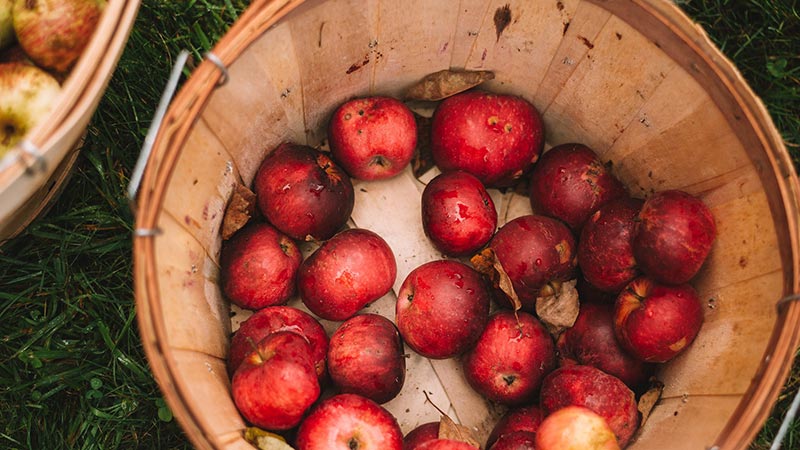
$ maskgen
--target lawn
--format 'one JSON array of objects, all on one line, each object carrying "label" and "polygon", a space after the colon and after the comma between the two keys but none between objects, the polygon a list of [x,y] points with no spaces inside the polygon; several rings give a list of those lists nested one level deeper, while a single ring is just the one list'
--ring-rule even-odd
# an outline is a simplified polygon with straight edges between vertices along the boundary
[{"label": "lawn", "polygon": [[[149,370],[138,336],[132,290],[131,267],[132,218],[125,194],[130,175],[172,63],[180,49],[189,49],[196,61],[222,35],[246,5],[239,0],[169,2],[144,0],[132,35],[108,89],[90,125],[84,148],[66,190],[47,215],[34,222],[22,235],[0,247],[0,441],[0,449],[104,449],[125,448],[166,449],[191,448],[163,400]],[[800,168],[800,9],[795,0],[684,0],[677,3],[706,29],[721,49],[734,61],[757,94],[765,101],[796,163]],[[800,370],[797,364],[768,422],[751,448],[767,449],[800,383]],[[793,424],[783,448],[800,449],[800,426]]]}]

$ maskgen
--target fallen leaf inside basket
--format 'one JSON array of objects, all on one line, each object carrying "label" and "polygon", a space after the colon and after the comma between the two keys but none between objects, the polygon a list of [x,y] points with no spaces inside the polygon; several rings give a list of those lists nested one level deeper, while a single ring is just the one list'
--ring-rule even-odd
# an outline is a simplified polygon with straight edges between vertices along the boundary
[{"label": "fallen leaf inside basket", "polygon": [[470,259],[473,266],[477,271],[487,276],[496,287],[503,291],[512,303],[514,311],[521,309],[522,304],[518,296],[515,291],[511,280],[507,273],[491,248],[487,247]]},{"label": "fallen leaf inside basket", "polygon": [[438,434],[438,438],[458,441],[466,443],[477,448],[480,448],[480,444],[470,429],[462,425],[457,424],[448,415],[442,415],[439,426]]},{"label": "fallen leaf inside basket", "polygon": [[408,100],[438,101],[477,86],[486,81],[494,79],[494,73],[490,71],[441,70],[428,75],[407,90],[405,96]]},{"label": "fallen leaf inside basket", "polygon": [[249,442],[254,445],[260,450],[294,450],[294,448],[287,444],[285,440],[280,436],[255,427],[248,427],[245,431],[245,439]]},{"label": "fallen leaf inside basket", "polygon": [[552,334],[557,336],[565,329],[573,326],[578,316],[580,307],[579,302],[578,293],[576,288],[577,280],[571,280],[560,284],[560,286],[552,291],[552,295],[543,296],[536,299],[536,312],[538,316]]},{"label": "fallen leaf inside basket", "polygon": [[248,223],[255,213],[256,203],[256,195],[249,189],[245,186],[237,183],[229,203],[225,211],[223,219],[221,232],[223,240],[227,240]]},{"label": "fallen leaf inside basket", "polygon": [[664,383],[654,378],[652,378],[650,382],[650,387],[640,398],[637,405],[637,409],[641,414],[641,418],[640,429],[646,422],[652,410],[655,406],[660,398],[664,389]]}]

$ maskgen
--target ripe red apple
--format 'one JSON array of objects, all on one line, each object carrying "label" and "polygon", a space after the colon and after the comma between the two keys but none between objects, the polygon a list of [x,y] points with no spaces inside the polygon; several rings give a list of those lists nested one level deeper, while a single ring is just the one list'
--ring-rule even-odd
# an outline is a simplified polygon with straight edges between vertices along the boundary
[{"label": "ripe red apple", "polygon": [[643,387],[653,372],[653,365],[645,363],[622,348],[615,335],[614,316],[614,305],[610,303],[581,302],[580,310],[577,319],[572,327],[565,330],[557,339],[557,348],[562,359],[572,359],[575,363],[594,366],[618,378],[634,391]]},{"label": "ripe red apple", "polygon": [[474,253],[485,245],[495,232],[497,225],[497,213],[493,202],[482,183],[475,176],[463,171],[454,171],[441,174],[429,182],[423,192],[421,201],[423,229],[436,248],[448,256],[462,256]]},{"label": "ripe red apple", "polygon": [[0,157],[15,146],[34,126],[47,116],[61,92],[61,87],[54,77],[39,68],[26,64],[17,62],[0,64],[0,92],[4,93],[0,97]]},{"label": "ripe red apple", "polygon": [[535,404],[522,406],[508,410],[498,421],[493,428],[486,442],[486,448],[489,449],[503,435],[515,432],[526,432],[535,434],[540,424],[544,417],[542,410]]},{"label": "ripe red apple", "polygon": [[314,317],[302,310],[289,306],[269,306],[257,311],[241,324],[239,328],[232,336],[228,356],[228,371],[232,374],[241,363],[254,349],[259,342],[270,334],[280,331],[292,331],[305,337],[310,344],[317,374],[321,381],[326,377],[326,361],[329,344],[329,339],[323,327]]},{"label": "ripe red apple", "polygon": [[426,442],[438,439],[440,422],[429,422],[418,426],[408,433],[405,436],[403,440],[403,450],[417,450],[420,445]]},{"label": "ripe red apple", "polygon": [[290,238],[266,223],[253,223],[240,230],[222,246],[220,260],[221,275],[223,292],[230,301],[246,309],[256,310],[269,306],[284,304],[296,291],[295,284],[297,272],[302,260],[301,252]]},{"label": "ripe red apple", "polygon": [[690,284],[668,285],[660,283],[647,276],[642,276],[632,281],[619,295],[615,303],[614,318],[616,335],[620,343],[635,356],[644,361],[659,363],[669,361],[688,347],[698,334],[704,319],[703,309],[697,293]]},{"label": "ripe red apple", "polygon": [[515,431],[502,435],[488,450],[536,450],[535,443],[536,435],[537,434],[525,431]]},{"label": "ripe red apple", "polygon": [[577,263],[575,238],[570,230],[563,222],[546,216],[536,215],[526,215],[514,219],[500,228],[490,242],[489,246],[508,275],[524,309],[531,312],[535,310],[535,302],[542,288],[550,283],[558,281],[566,281],[574,277]]},{"label": "ripe red apple", "polygon": [[581,232],[577,250],[578,264],[586,281],[604,292],[618,293],[639,274],[633,252],[632,237],[638,214],[644,201],[627,197],[622,197],[611,201],[596,211],[585,224]]},{"label": "ripe red apple", "polygon": [[[634,393],[621,380],[594,367],[586,365],[571,365],[558,368],[545,377],[540,392],[540,404],[545,414],[545,422],[548,415],[568,406],[579,406],[586,407],[602,417],[612,429],[621,447],[626,447],[639,425],[639,414]],[[543,422],[536,433],[538,437],[542,432]]]},{"label": "ripe red apple", "polygon": [[716,235],[716,225],[711,211],[701,200],[685,192],[677,190],[668,190],[655,193],[645,201],[639,214],[636,228],[633,237],[633,249],[636,260],[643,272],[662,282],[672,284],[680,284],[690,281],[699,270],[709,254]]},{"label": "ripe red apple", "polygon": [[416,447],[416,450],[475,450],[477,448],[465,442],[451,439],[435,439],[426,442]]},{"label": "ripe red apple", "polygon": [[339,394],[325,400],[316,406],[301,423],[297,433],[296,444],[297,450],[367,450],[371,449],[392,450],[402,450],[403,436],[396,419],[385,409],[373,401],[355,394]]},{"label": "ripe red apple", "polygon": [[307,146],[290,143],[283,143],[264,159],[255,176],[254,185],[259,210],[274,226],[294,239],[302,240],[310,238],[321,241],[330,238],[345,225],[351,214],[354,204],[354,196],[353,187],[349,176],[324,153]]},{"label": "ripe red apple", "polygon": [[329,142],[333,157],[352,177],[364,180],[374,180],[390,178],[396,175],[406,167],[412,159],[417,144],[417,125],[413,114],[407,106],[395,98],[380,96],[374,96],[350,100],[338,107],[331,118],[328,129]]},{"label": "ripe red apple", "polygon": [[544,153],[531,172],[530,195],[531,206],[536,213],[558,218],[566,223],[574,230],[580,230],[586,220],[600,207],[609,201],[627,195],[624,185],[611,173],[593,150],[583,144],[569,143],[556,146]]},{"label": "ripe red apple", "polygon": [[536,437],[536,450],[621,450],[613,431],[604,418],[587,408],[579,406],[569,406],[558,410],[551,414],[544,420]]},{"label": "ripe red apple", "polygon": [[404,281],[398,293],[396,307],[396,323],[405,342],[418,353],[429,358],[440,359],[452,357],[462,353],[474,344],[487,324],[490,304],[490,297],[484,280],[478,272],[466,265],[454,260],[439,260],[426,263],[414,269]]},{"label": "ripe red apple", "polygon": [[298,274],[298,287],[303,303],[317,316],[329,320],[342,321],[354,315],[367,304],[385,295],[391,288],[396,278],[397,268],[394,255],[388,244],[377,234],[369,230],[356,228],[342,231],[324,243],[301,264]]},{"label": "ripe red apple", "polygon": [[268,336],[258,343],[255,351],[251,352],[236,370],[231,381],[232,394],[236,407],[246,420],[258,427],[269,430],[285,430],[295,427],[301,420],[303,416],[320,395],[320,388],[310,345],[302,335],[288,331],[278,331]]},{"label": "ripe red apple", "polygon": [[354,316],[342,323],[332,336],[328,353],[328,368],[331,379],[340,392],[359,394],[381,404],[387,402],[397,396],[404,384],[406,366],[402,340],[393,322],[382,316],[375,314],[363,314]]},{"label": "ripe red apple", "polygon": [[531,401],[540,388],[543,379],[556,365],[554,342],[542,323],[532,315],[521,311],[516,313],[504,309],[491,316],[487,325],[474,347],[466,353],[463,362],[465,377],[472,387],[479,393],[493,401],[509,405],[518,405]]},{"label": "ripe red apple", "polygon": [[501,187],[510,186],[537,161],[543,149],[544,137],[543,123],[536,108],[523,98],[511,95],[496,94],[478,90],[471,90],[446,98],[436,107],[431,126],[431,149],[434,162],[444,172],[460,169],[475,175],[486,187]]},{"label": "ripe red apple", "polygon": [[13,23],[18,42],[29,56],[38,66],[60,72],[66,72],[73,66],[90,40],[104,9],[106,2],[98,0],[15,0],[13,8]]}]

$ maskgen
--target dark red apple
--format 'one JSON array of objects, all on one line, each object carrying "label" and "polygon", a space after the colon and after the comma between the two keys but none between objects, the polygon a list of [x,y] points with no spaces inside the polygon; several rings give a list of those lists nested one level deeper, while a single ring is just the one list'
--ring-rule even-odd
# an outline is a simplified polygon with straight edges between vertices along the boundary
[{"label": "dark red apple", "polygon": [[446,98],[436,107],[431,126],[431,149],[434,162],[444,172],[460,169],[473,174],[487,187],[503,187],[513,185],[537,160],[543,149],[544,137],[543,123],[536,108],[523,98],[511,95],[497,94],[479,90],[471,90]]},{"label": "dark red apple", "polygon": [[416,450],[476,450],[477,447],[475,447],[465,442],[451,439],[436,439],[434,440],[428,441],[416,447]]},{"label": "dark red apple", "polygon": [[240,230],[230,239],[224,243],[221,249],[220,262],[222,289],[228,300],[243,308],[255,310],[270,306],[284,304],[296,291],[295,283],[298,270],[302,260],[302,255],[294,241],[268,224],[262,223],[254,223]]},{"label": "dark red apple", "polygon": [[581,302],[580,310],[577,319],[572,327],[567,329],[558,337],[557,346],[561,359],[572,359],[575,363],[594,366],[618,378],[634,391],[644,387],[654,369],[653,365],[645,363],[622,348],[615,335],[614,316],[614,305],[610,303]]},{"label": "dark red apple", "polygon": [[704,320],[703,308],[695,289],[690,284],[668,285],[660,283],[647,276],[643,276],[634,280],[621,292],[616,300],[614,314],[615,332],[620,343],[632,354],[644,361],[662,363],[670,360],[686,349],[695,340]]},{"label": "dark red apple", "polygon": [[622,197],[611,201],[596,211],[585,224],[581,232],[577,250],[578,264],[586,281],[604,292],[618,293],[639,274],[633,252],[632,236],[643,201],[627,197]]},{"label": "dark red apple", "polygon": [[668,190],[655,193],[645,201],[639,214],[636,228],[633,237],[633,249],[636,260],[643,272],[664,283],[675,284],[685,283],[692,279],[706,260],[716,236],[716,225],[710,209],[699,199],[685,192],[677,190]]},{"label": "dark red apple", "polygon": [[236,407],[247,421],[258,427],[269,430],[285,430],[295,427],[301,420],[303,416],[320,395],[320,388],[310,345],[302,335],[288,331],[278,331],[268,336],[258,343],[256,349],[246,357],[234,373],[231,383],[232,394]]},{"label": "dark red apple", "polygon": [[543,379],[556,365],[555,350],[553,340],[543,325],[533,315],[523,312],[514,313],[510,311],[503,310],[491,316],[487,325],[474,347],[466,353],[463,361],[464,373],[467,380],[476,391],[491,400],[504,404],[517,406],[532,400],[540,388]]},{"label": "dark red apple", "polygon": [[368,450],[372,449],[391,450],[402,450],[403,436],[397,420],[385,409],[373,401],[356,394],[339,394],[324,400],[314,408],[302,422],[297,432],[296,443],[297,450]]},{"label": "dark red apple", "polygon": [[388,244],[377,234],[369,230],[356,228],[342,231],[321,245],[318,249],[302,262],[298,272],[298,288],[303,302],[311,312],[324,319],[342,321],[354,315],[367,304],[380,298],[390,290],[396,278],[397,268],[394,255]]},{"label": "dark red apple", "polygon": [[332,336],[328,353],[328,368],[331,379],[340,392],[359,394],[380,404],[387,402],[397,396],[404,384],[406,366],[402,340],[393,322],[382,316],[375,314],[363,314],[354,316],[342,323]]},{"label": "dark red apple", "polygon": [[569,406],[558,410],[548,416],[544,421],[536,438],[536,450],[621,450],[613,431],[604,418],[587,408],[579,406]]},{"label": "dark red apple", "polygon": [[328,134],[331,152],[335,160],[354,178],[365,180],[374,180],[390,178],[396,175],[406,167],[412,159],[417,144],[417,129],[415,117],[408,107],[397,99],[384,96],[374,96],[350,100],[338,107],[331,118],[328,129]]},{"label": "dark red apple", "polygon": [[325,154],[308,146],[284,142],[265,158],[257,171],[254,182],[254,190],[260,212],[277,228],[294,239],[303,240],[310,238],[316,240],[325,240],[331,237],[345,225],[354,207],[354,192],[350,177]]},{"label": "dark red apple", "polygon": [[527,432],[535,434],[544,416],[538,405],[533,404],[510,409],[506,412],[494,426],[486,442],[486,449],[491,448],[497,439],[506,434],[514,432]]},{"label": "dark red apple", "polygon": [[[545,421],[547,421],[547,416],[567,406],[581,406],[591,410],[603,418],[612,429],[621,447],[626,447],[639,425],[639,414],[634,393],[621,380],[594,367],[586,365],[570,365],[558,368],[545,377],[540,392],[540,404],[545,414]],[[537,438],[543,431],[544,421],[537,432]]]},{"label": "dark red apple", "polygon": [[283,331],[292,331],[304,336],[310,344],[317,374],[321,381],[326,377],[326,361],[329,344],[329,339],[323,327],[314,317],[302,310],[289,306],[270,306],[257,311],[240,325],[239,329],[232,335],[228,357],[228,371],[232,374],[245,358],[249,354],[254,350],[258,342],[274,332]]},{"label": "dark red apple", "polygon": [[466,265],[454,260],[439,260],[426,263],[414,269],[403,282],[397,296],[396,311],[396,323],[405,342],[418,353],[429,358],[440,359],[452,357],[462,353],[476,342],[488,320],[490,301],[489,293],[484,280],[478,272]]},{"label": "dark red apple", "polygon": [[417,450],[420,445],[426,442],[438,439],[440,422],[429,422],[418,426],[405,435],[403,442],[403,450]]},{"label": "dark red apple", "polygon": [[556,146],[544,153],[531,172],[530,195],[531,206],[536,213],[558,218],[566,223],[574,230],[580,230],[584,223],[596,210],[609,201],[627,195],[624,185],[610,172],[596,153],[584,144],[569,143]]},{"label": "dark red apple", "polygon": [[576,252],[576,241],[571,231],[563,222],[546,216],[536,215],[526,215],[514,219],[500,228],[490,242],[489,246],[511,280],[514,289],[522,304],[524,310],[531,312],[535,310],[535,302],[541,291],[548,283],[566,281],[574,277],[577,263]]},{"label": "dark red apple", "polygon": [[502,435],[488,450],[536,450],[535,443],[536,435],[537,434],[525,431],[515,431]]},{"label": "dark red apple", "polygon": [[485,245],[495,232],[497,225],[497,213],[493,202],[482,183],[475,176],[463,171],[454,171],[441,174],[429,182],[423,192],[421,201],[423,229],[436,248],[446,255],[453,256],[462,256],[474,253]]}]

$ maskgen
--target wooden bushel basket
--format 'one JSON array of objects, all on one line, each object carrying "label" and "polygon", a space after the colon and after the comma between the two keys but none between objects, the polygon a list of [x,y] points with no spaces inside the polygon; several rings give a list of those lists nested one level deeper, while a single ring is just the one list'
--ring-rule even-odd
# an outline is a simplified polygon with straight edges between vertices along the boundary
[{"label": "wooden bushel basket", "polygon": [[140,5],[139,0],[111,0],[107,4],[89,42],[62,85],[61,94],[47,117],[40,119],[37,125],[25,137],[29,152],[25,152],[22,146],[11,150],[0,159],[0,243],[15,236],[48,207],[64,186],[76,161],[86,129],[103,95],[126,44]]},{"label": "wooden bushel basket", "polygon": [[[233,406],[225,363],[230,334],[245,313],[233,311],[218,288],[221,217],[237,181],[249,186],[264,155],[284,140],[320,146],[330,114],[345,99],[374,93],[401,97],[405,89],[429,73],[448,68],[491,70],[496,76],[484,88],[524,96],[543,113],[548,146],[578,141],[593,147],[638,197],[667,188],[681,188],[705,200],[716,218],[719,234],[707,264],[693,282],[707,305],[703,329],[692,346],[658,373],[667,388],[631,449],[744,449],[762,427],[785,381],[800,338],[800,304],[781,300],[800,291],[800,189],[790,158],[766,110],[728,60],[712,44],[704,33],[669,1],[651,0],[372,1],[368,0],[255,1],[213,50],[227,72],[208,60],[199,65],[172,102],[155,141],[140,189],[134,247],[136,300],[141,336],[152,370],[172,410],[195,447],[206,449],[250,449],[242,434],[246,424]],[[397,287],[415,266],[439,257],[420,232],[418,199],[422,186],[409,171],[385,182],[357,183],[353,224],[379,232],[395,250],[398,266]],[[430,362],[409,352],[407,383],[399,397],[385,406],[396,414],[404,432],[439,416],[420,392],[424,389],[438,406],[485,438],[500,412],[468,390],[455,360]],[[501,222],[521,213],[519,197],[495,192]],[[392,293],[369,307],[393,319]],[[508,6],[511,20],[498,25],[494,18],[497,9]],[[329,332],[337,324],[323,322]]]}]

